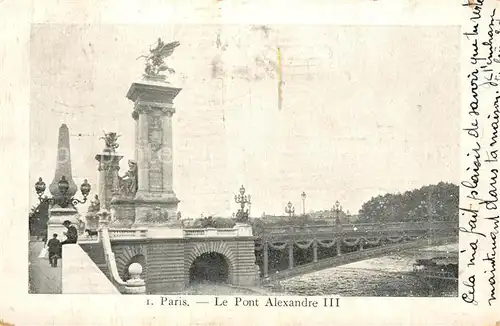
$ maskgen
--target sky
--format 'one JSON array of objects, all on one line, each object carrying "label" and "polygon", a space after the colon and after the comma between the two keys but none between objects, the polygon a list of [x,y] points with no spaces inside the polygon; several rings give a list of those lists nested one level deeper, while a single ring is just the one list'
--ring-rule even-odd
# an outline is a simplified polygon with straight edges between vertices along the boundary
[{"label": "sky", "polygon": [[[63,122],[69,126],[73,176],[77,185],[87,178],[97,192],[98,175],[95,155],[103,149],[103,130],[121,133],[119,151],[123,156],[120,174],[125,173],[127,160],[134,157],[134,121],[131,116],[133,103],[125,97],[130,85],[141,78],[145,63],[138,58],[160,37],[166,42],[177,40],[181,44],[166,63],[177,71],[169,80],[182,89],[175,101],[176,112],[173,117],[174,190],[180,200],[179,209],[184,216],[216,215],[229,216],[238,208],[233,196],[242,184],[252,196],[251,214],[259,217],[262,213],[282,215],[289,200],[298,212],[302,210],[301,192],[307,192],[306,211],[328,209],[338,200],[344,208],[354,213],[371,197],[390,192],[400,192],[443,181],[459,183],[459,116],[460,100],[459,63],[460,31],[458,27],[285,26],[149,25],[69,25],[47,24],[32,26],[31,43],[30,183],[34,184],[41,175],[48,185],[53,180],[56,163],[58,128]],[[278,105],[277,47],[281,52],[283,87],[283,105]],[[37,197],[33,189],[29,199],[34,205]]]}]

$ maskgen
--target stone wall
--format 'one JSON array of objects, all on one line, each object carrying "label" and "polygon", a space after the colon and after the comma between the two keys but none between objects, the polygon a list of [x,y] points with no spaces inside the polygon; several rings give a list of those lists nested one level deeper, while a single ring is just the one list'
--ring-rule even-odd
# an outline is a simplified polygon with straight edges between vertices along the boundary
[{"label": "stone wall", "polygon": [[148,273],[146,281],[147,293],[169,293],[182,291],[184,288],[184,243],[180,240],[156,240],[148,244]]},{"label": "stone wall", "polygon": [[250,237],[246,238],[236,237],[232,239],[205,238],[201,239],[149,239],[130,241],[132,240],[115,240],[112,247],[115,254],[117,266],[121,276],[134,256],[143,255],[146,266],[143,266],[143,278],[146,282],[146,293],[165,294],[183,291],[189,284],[189,273],[191,265],[196,258],[205,253],[215,252],[220,254],[227,260],[229,271],[229,284],[243,286],[254,286],[259,280],[258,268],[255,263],[254,239]]}]

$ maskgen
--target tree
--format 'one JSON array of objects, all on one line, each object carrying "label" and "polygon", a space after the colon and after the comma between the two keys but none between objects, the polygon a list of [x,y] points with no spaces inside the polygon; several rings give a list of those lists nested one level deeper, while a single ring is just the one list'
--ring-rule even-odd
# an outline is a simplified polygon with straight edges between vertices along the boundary
[{"label": "tree", "polygon": [[45,235],[47,231],[47,223],[49,218],[48,215],[49,203],[43,202],[31,208],[29,214],[29,225],[30,235]]},{"label": "tree", "polygon": [[430,220],[447,221],[458,220],[459,190],[459,186],[449,183],[440,182],[436,185],[432,185],[424,186],[419,189],[407,191],[402,194],[390,194],[380,195],[371,199],[363,204],[359,212],[359,221],[368,223],[406,221],[425,221]]}]

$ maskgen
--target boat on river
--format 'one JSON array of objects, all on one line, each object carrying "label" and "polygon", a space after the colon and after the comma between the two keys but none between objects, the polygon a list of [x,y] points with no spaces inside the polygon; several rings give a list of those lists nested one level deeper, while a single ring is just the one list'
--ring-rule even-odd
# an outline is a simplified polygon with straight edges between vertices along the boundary
[{"label": "boat on river", "polygon": [[417,259],[413,266],[413,270],[412,274],[421,277],[428,279],[453,280],[458,281],[458,252],[457,254],[438,256],[433,257],[429,258],[423,258]]}]

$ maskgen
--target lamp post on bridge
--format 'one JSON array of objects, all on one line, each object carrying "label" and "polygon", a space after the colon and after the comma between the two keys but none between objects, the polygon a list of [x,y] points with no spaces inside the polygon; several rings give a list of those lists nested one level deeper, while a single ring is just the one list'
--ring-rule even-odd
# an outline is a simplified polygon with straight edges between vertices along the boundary
[{"label": "lamp post on bridge", "polygon": [[305,215],[305,201],[307,196],[304,190],[301,195],[303,206],[303,215]]},{"label": "lamp post on bridge", "polygon": [[331,210],[332,214],[335,218],[335,223],[338,225],[340,225],[340,212],[342,211],[342,207],[339,202],[340,201],[336,201],[334,205]]},{"label": "lamp post on bridge", "polygon": [[72,195],[68,193],[69,187],[69,183],[64,175],[63,175],[57,185],[59,192],[58,196],[50,197],[42,197],[46,189],[46,185],[40,176],[38,182],[35,183],[35,190],[41,203],[47,203],[51,205],[58,205],[63,208],[65,208],[71,205],[74,206],[78,204],[82,204],[86,202],[91,189],[91,186],[86,178],[82,184],[81,183],[80,190],[84,200],[75,199]]},{"label": "lamp post on bridge", "polygon": [[44,196],[46,185],[40,176],[34,187],[40,203],[47,204],[49,205],[49,219],[47,223],[47,234],[59,233],[58,234],[62,233],[63,221],[69,221],[72,223],[76,223],[78,230],[79,228],[81,233],[84,225],[77,215],[76,205],[86,203],[91,187],[86,178],[79,188],[83,197],[82,201],[74,197],[78,189],[73,181],[70,174],[62,174],[60,180],[57,181],[58,177],[56,173],[56,177],[49,187],[52,197]]},{"label": "lamp post on bridge", "polygon": [[289,201],[287,205],[286,207],[285,205],[285,213],[289,214],[290,219],[295,212],[295,209],[291,202]]},{"label": "lamp post on bridge", "polygon": [[239,190],[239,194],[236,194],[234,197],[236,203],[240,204],[241,208],[237,210],[236,216],[236,220],[239,222],[247,222],[249,217],[249,210],[248,208],[245,212],[245,206],[246,204],[250,205],[251,203],[251,197],[249,194],[245,194],[246,190],[244,186],[242,185]]}]

